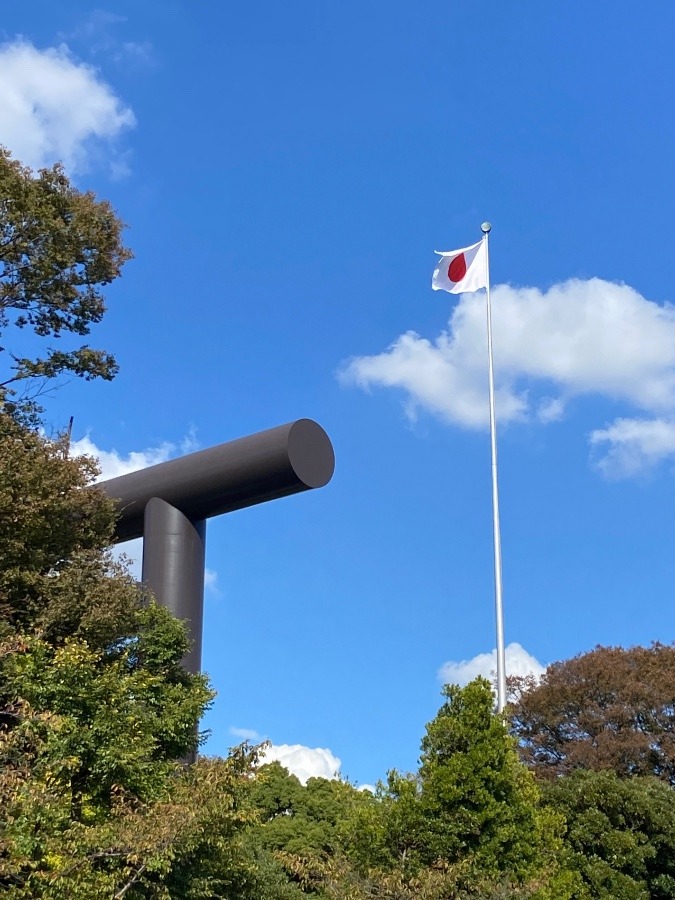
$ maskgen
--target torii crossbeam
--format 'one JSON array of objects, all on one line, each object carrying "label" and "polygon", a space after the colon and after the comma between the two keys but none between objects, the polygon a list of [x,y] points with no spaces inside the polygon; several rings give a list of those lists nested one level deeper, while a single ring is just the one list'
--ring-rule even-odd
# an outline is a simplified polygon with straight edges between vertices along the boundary
[{"label": "torii crossbeam", "polygon": [[326,485],[332,477],[335,462],[332,445],[325,431],[313,420],[300,419],[284,425],[106,481],[101,485],[109,496],[117,500],[120,512],[116,535],[118,542],[143,537],[142,580],[152,591],[158,601],[187,623],[192,646],[184,660],[185,669],[195,674],[201,670],[206,519],[253,505]]}]

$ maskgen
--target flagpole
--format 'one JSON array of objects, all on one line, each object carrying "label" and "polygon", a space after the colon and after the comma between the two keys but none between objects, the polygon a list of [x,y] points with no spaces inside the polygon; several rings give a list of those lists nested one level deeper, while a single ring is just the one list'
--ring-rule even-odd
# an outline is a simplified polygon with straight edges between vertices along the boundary
[{"label": "flagpole", "polygon": [[489,243],[488,235],[491,229],[490,222],[484,222],[481,227],[485,244],[486,278],[486,295],[488,350],[489,400],[492,477],[493,534],[494,550],[495,603],[497,655],[497,712],[502,713],[506,703],[506,684],[502,585],[502,570],[497,461],[496,423],[492,338],[491,304],[490,296]]}]

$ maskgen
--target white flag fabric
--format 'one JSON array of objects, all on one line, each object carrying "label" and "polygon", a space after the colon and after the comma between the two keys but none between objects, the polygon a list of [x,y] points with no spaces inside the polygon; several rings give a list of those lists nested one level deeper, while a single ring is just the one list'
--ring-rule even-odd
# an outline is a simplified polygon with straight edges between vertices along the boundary
[{"label": "white flag fabric", "polygon": [[432,289],[437,290],[444,290],[454,294],[474,292],[487,287],[488,281],[486,248],[484,239],[475,244],[462,249],[445,252],[435,251],[441,257],[432,277]]}]

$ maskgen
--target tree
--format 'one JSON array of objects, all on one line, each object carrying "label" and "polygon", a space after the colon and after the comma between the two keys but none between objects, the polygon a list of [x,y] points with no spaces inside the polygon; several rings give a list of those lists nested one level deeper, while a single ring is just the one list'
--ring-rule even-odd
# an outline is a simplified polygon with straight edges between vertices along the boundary
[{"label": "tree", "polygon": [[87,900],[92,897],[149,898],[229,896],[234,900],[289,900],[299,894],[275,859],[247,839],[257,816],[249,798],[257,759],[256,750],[237,748],[226,760],[200,760],[188,769],[177,761],[195,747],[198,723],[213,695],[204,676],[189,675],[180,663],[188,647],[185,627],[147,595],[109,551],[117,513],[114,505],[92,481],[97,469],[93,460],[69,459],[64,442],[48,440],[25,425],[36,423],[38,385],[63,373],[109,380],[118,368],[112,355],[72,341],[65,347],[41,346],[88,333],[105,311],[102,288],[116,278],[130,254],[121,244],[122,225],[108,204],[72,187],[59,165],[34,175],[0,149],[0,335],[15,327],[12,349],[0,347],[6,365],[0,386],[0,892],[16,900]]},{"label": "tree", "polygon": [[91,481],[96,470],[92,460],[66,458],[62,442],[49,440],[0,412],[0,813],[0,892],[16,900],[88,900],[92,897],[149,898],[227,896],[235,900],[290,900],[300,893],[271,854],[252,838],[258,814],[250,797],[257,763],[257,751],[238,747],[226,760],[201,760],[187,769],[177,761],[195,746],[198,723],[212,696],[205,677],[188,674],[180,663],[188,646],[184,625],[152,600],[108,551],[116,515],[114,504]]},{"label": "tree", "polygon": [[[61,896],[53,883],[64,881],[66,868],[77,858],[73,879],[90,870],[95,881],[116,871],[118,877],[143,844],[106,854],[115,827],[125,834],[130,816],[138,816],[171,799],[180,767],[176,760],[194,748],[197,724],[212,695],[203,676],[189,675],[180,664],[188,646],[184,625],[153,603],[107,551],[115,519],[115,508],[99,488],[89,486],[94,469],[91,461],[64,458],[62,444],[48,440],[0,413],[0,694],[0,889],[18,897]],[[79,896],[63,888],[62,896]]]},{"label": "tree", "polygon": [[672,788],[653,777],[622,778],[610,771],[596,772],[579,770],[569,775],[558,779],[545,790],[546,801],[565,814],[567,823],[565,839],[571,850],[573,863],[582,876],[592,897],[625,900],[664,900],[675,896],[675,794]]},{"label": "tree", "polygon": [[451,684],[442,689],[446,701],[425,731],[418,773],[406,776],[392,771],[371,802],[354,812],[345,852],[362,878],[380,887],[362,896],[447,898],[516,896],[570,898],[581,884],[578,876],[564,865],[562,837],[564,821],[553,809],[543,807],[534,777],[518,759],[514,741],[508,733],[501,716],[495,715],[492,691],[486,679],[478,679],[463,688]]},{"label": "tree", "polygon": [[555,778],[579,768],[593,770],[611,769],[620,776],[653,775],[675,786],[675,646],[656,643],[648,648],[598,647],[592,651],[550,666],[538,684],[531,681],[521,687],[520,696],[510,709],[511,729],[518,741],[522,758],[542,777]]},{"label": "tree", "polygon": [[100,321],[106,310],[101,288],[120,276],[122,265],[133,255],[120,242],[123,225],[107,201],[98,201],[92,192],[81,192],[70,183],[61,165],[42,170],[36,175],[11,157],[7,150],[0,148],[0,334],[4,345],[8,328],[28,329],[33,334],[16,340],[16,350],[0,347],[6,362],[0,385],[0,401],[5,411],[29,417],[40,411],[34,398],[41,385],[63,373],[82,377],[111,379],[117,371],[115,359],[110,353],[84,345],[59,348],[43,345],[48,340],[59,341],[67,334],[82,336],[89,334],[91,325]]},{"label": "tree", "polygon": [[428,866],[441,858],[452,863],[470,857],[476,869],[484,876],[498,877],[505,873],[514,881],[522,883],[551,869],[560,844],[558,836],[562,823],[540,807],[539,793],[532,777],[518,759],[515,743],[508,733],[502,718],[494,713],[491,685],[480,677],[462,689],[454,684],[444,687],[445,702],[434,720],[429,724],[423,740],[420,771],[420,832],[417,852]]},{"label": "tree", "polygon": [[132,900],[225,897],[235,900],[290,900],[301,895],[288,881],[280,866],[245,840],[255,817],[247,798],[255,764],[255,751],[237,749],[226,759],[200,759],[192,767],[178,768],[165,782],[165,792],[153,802],[142,803],[120,790],[108,815],[96,816],[90,811],[83,821],[73,820],[57,784],[33,774],[22,782],[17,780],[1,815],[6,823],[0,832],[0,890],[11,900],[89,900],[94,896]]},{"label": "tree", "polygon": [[311,777],[304,786],[277,761],[260,767],[253,784],[251,797],[262,824],[260,831],[260,844],[267,849],[281,851],[303,857],[327,856],[338,851],[342,843],[341,826],[350,816],[353,809],[367,803],[367,796],[345,781]]},{"label": "tree", "polygon": [[110,558],[107,549],[111,543],[116,516],[115,506],[92,481],[97,470],[93,460],[65,458],[63,443],[50,441],[17,423],[8,414],[0,414],[0,634],[38,632],[51,642],[75,635],[86,639],[91,647],[102,647],[130,632],[139,599],[137,586]]}]

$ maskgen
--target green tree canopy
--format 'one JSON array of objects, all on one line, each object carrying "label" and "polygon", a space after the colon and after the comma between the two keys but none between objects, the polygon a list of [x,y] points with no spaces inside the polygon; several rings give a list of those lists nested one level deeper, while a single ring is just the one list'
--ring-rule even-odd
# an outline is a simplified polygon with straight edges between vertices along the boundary
[{"label": "green tree canopy", "polygon": [[95,834],[109,842],[113,820],[124,831],[131,816],[170,800],[181,758],[195,746],[197,724],[212,695],[203,676],[189,675],[180,664],[188,646],[184,625],[152,602],[120,565],[113,562],[108,551],[115,515],[114,507],[98,488],[89,486],[95,468],[89,460],[65,458],[62,444],[48,440],[0,412],[0,713],[0,889],[20,897],[61,896],[54,885],[63,882],[76,846],[88,847],[91,855],[72,869],[73,879],[89,869],[102,877],[116,866],[120,879],[138,847],[105,858],[92,849]]},{"label": "green tree canopy", "polygon": [[420,836],[418,852],[428,865],[441,858],[453,862],[470,856],[483,874],[496,876],[506,872],[517,881],[524,882],[551,864],[559,843],[556,832],[562,826],[541,809],[539,793],[531,775],[519,761],[515,746],[501,717],[494,713],[494,700],[489,682],[479,677],[464,688],[452,684],[444,688],[445,701],[436,717],[428,726],[423,740],[420,771]]},{"label": "green tree canopy", "polygon": [[443,689],[445,700],[435,719],[427,725],[418,772],[410,776],[391,771],[387,782],[367,804],[356,810],[347,831],[346,854],[354,863],[357,873],[374,885],[387,885],[387,894],[374,892],[363,896],[451,898],[466,896],[503,896],[572,897],[581,880],[565,866],[562,839],[564,821],[553,809],[543,807],[534,777],[518,759],[516,748],[501,716],[496,715],[490,683],[480,678],[463,688],[451,684]]},{"label": "green tree canopy", "polygon": [[[5,366],[0,375],[0,399],[6,412],[29,414],[38,410],[34,396],[44,382],[65,372],[85,378],[112,378],[117,370],[115,359],[109,352],[91,348],[88,344],[57,346],[65,335],[86,336],[92,325],[100,321],[105,311],[104,297],[101,289],[120,276],[122,265],[132,256],[121,240],[123,225],[108,202],[97,200],[93,193],[80,191],[72,185],[60,164],[35,174],[12,158],[7,150],[0,148],[0,326],[0,353],[4,355]],[[31,336],[11,337],[6,333],[12,328],[26,330]]]},{"label": "green tree canopy", "polygon": [[574,865],[582,875],[592,897],[619,900],[664,900],[675,897],[675,793],[672,788],[654,777],[621,778],[612,771],[599,772],[577,769],[571,775],[557,779],[545,791],[546,801],[565,814],[567,821],[566,842],[572,850]]},{"label": "green tree canopy", "polygon": [[255,781],[256,751],[238,748],[225,760],[202,759],[186,769],[178,760],[195,748],[198,723],[212,696],[204,676],[189,675],[180,664],[188,646],[184,625],[152,601],[108,551],[116,515],[113,503],[91,482],[96,470],[93,460],[66,458],[62,442],[49,440],[0,412],[0,892],[16,900],[89,900],[93,897],[122,897],[129,900],[228,896],[234,900],[289,900],[301,893],[271,854],[251,838],[258,815],[250,796]]},{"label": "green tree canopy", "polygon": [[339,851],[342,845],[342,829],[355,810],[368,802],[368,796],[344,781],[313,777],[304,786],[278,762],[262,765],[252,787],[252,800],[261,820],[260,842],[266,849],[283,851],[303,857],[326,856]]},{"label": "green tree canopy", "polygon": [[0,632],[39,632],[46,640],[57,641],[71,634],[83,637],[93,646],[102,647],[129,633],[138,602],[138,591],[134,582],[113,563],[107,551],[112,539],[116,513],[114,505],[92,481],[96,470],[93,460],[65,458],[64,445],[58,441],[50,441],[16,423],[8,414],[0,414]]}]

